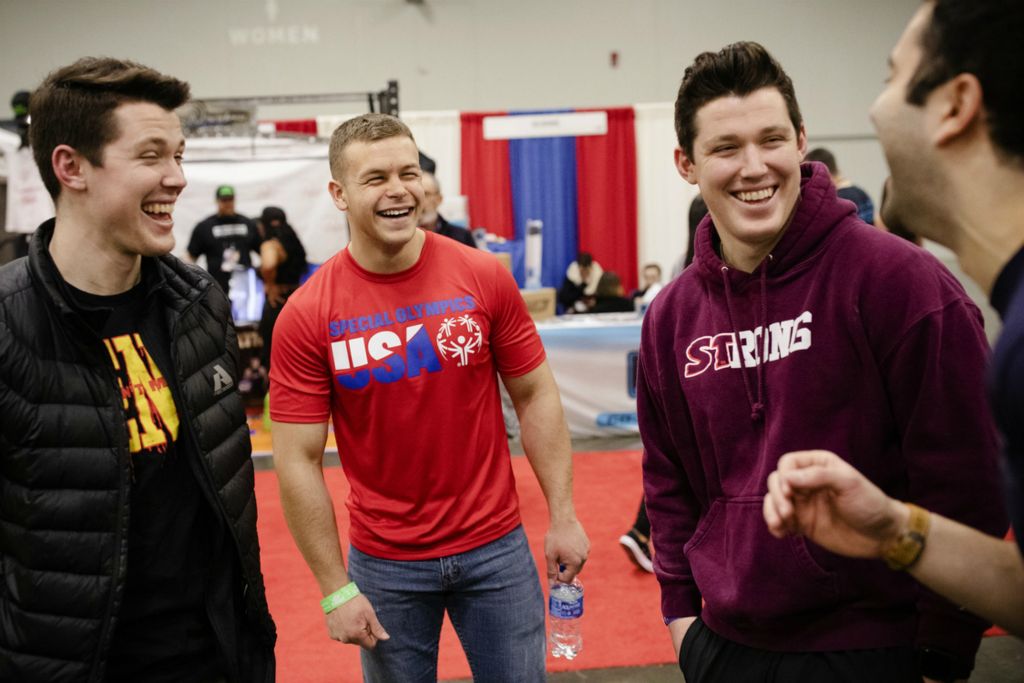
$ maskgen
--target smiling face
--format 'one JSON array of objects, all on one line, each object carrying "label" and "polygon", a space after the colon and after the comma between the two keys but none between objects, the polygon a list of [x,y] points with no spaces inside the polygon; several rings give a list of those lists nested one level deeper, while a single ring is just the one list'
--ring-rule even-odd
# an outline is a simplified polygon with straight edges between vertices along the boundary
[{"label": "smiling face", "polygon": [[698,185],[722,242],[724,261],[750,273],[778,242],[794,211],[800,193],[800,163],[806,151],[806,136],[803,128],[795,130],[782,95],[776,87],[765,87],[743,97],[729,95],[712,100],[699,109],[695,118],[695,134],[692,159],[681,149],[676,149],[676,162],[679,172],[688,182]]},{"label": "smiling face", "polygon": [[175,244],[172,215],[175,203],[186,183],[181,166],[185,142],[179,120],[175,113],[147,101],[121,104],[114,112],[118,136],[102,150],[102,166],[93,165],[83,158],[81,162],[86,191],[82,196],[82,209],[90,225],[96,226],[94,239],[105,249],[131,256],[154,256],[169,253]]},{"label": "smiling face", "polygon": [[395,136],[372,142],[353,141],[340,152],[344,155],[342,177],[330,181],[330,191],[336,206],[347,213],[353,247],[358,251],[392,255],[402,250],[416,236],[420,210],[424,200],[417,146],[413,140],[405,136]]}]

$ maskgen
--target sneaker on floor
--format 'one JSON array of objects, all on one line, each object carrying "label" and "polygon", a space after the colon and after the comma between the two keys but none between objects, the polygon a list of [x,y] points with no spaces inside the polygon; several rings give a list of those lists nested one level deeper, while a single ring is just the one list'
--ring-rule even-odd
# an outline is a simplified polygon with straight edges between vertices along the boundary
[{"label": "sneaker on floor", "polygon": [[642,541],[640,537],[635,530],[631,530],[626,534],[621,536],[619,542],[624,548],[627,555],[633,563],[646,572],[653,573],[653,567],[650,549],[647,542]]}]

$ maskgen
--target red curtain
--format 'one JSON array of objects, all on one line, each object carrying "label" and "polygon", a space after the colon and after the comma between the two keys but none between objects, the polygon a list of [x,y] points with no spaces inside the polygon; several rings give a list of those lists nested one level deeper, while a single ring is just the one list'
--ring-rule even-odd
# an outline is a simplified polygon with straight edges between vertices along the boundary
[{"label": "red curtain", "polygon": [[606,110],[608,119],[608,133],[602,136],[580,136],[576,138],[579,251],[588,251],[605,271],[613,271],[618,274],[628,295],[637,285],[637,172],[634,115],[633,108],[614,108]]},{"label": "red curtain", "polygon": [[508,145],[508,140],[483,140],[483,119],[487,116],[504,115],[504,112],[470,113],[461,113],[461,191],[467,198],[470,228],[483,227],[490,232],[509,239],[515,237]]},{"label": "red curtain", "polygon": [[276,120],[272,122],[277,132],[284,132],[295,133],[313,136],[317,136],[317,123],[315,119],[298,119],[294,120]]}]

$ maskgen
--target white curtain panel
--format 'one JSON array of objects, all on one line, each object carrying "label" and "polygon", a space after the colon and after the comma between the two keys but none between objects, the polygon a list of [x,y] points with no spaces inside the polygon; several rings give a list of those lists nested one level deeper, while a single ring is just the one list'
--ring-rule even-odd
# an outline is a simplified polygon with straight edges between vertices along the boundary
[{"label": "white curtain panel", "polygon": [[53,203],[43,184],[30,149],[26,148],[19,149],[20,137],[5,130],[0,130],[0,156],[3,162],[2,174],[7,180],[7,189],[5,222],[6,232],[33,232],[41,223],[54,215]]},{"label": "white curtain panel", "polygon": [[658,263],[661,267],[664,280],[668,280],[674,266],[685,254],[687,244],[688,212],[691,200],[699,194],[698,189],[681,178],[675,168],[673,154],[677,144],[674,128],[672,103],[634,104],[636,137],[638,188],[638,264],[641,269],[645,263]]},{"label": "white curtain panel", "polygon": [[265,207],[270,205],[282,208],[305,247],[309,262],[323,263],[348,243],[348,231],[344,214],[334,206],[327,189],[330,176],[326,142],[308,142],[303,140],[234,138],[199,139],[188,140],[184,169],[188,185],[179,198],[174,215],[176,244],[173,254],[184,255],[193,228],[197,222],[217,211],[214,195],[217,186],[228,183],[236,189],[236,211],[255,220]]}]

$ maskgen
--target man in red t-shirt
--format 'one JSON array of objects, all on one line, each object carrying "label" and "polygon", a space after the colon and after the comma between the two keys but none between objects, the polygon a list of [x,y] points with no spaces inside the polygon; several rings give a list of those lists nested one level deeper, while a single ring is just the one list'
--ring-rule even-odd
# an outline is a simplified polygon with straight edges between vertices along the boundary
[{"label": "man in red t-shirt", "polygon": [[[520,415],[523,446],[548,501],[550,525],[545,544],[548,578],[570,581],[586,560],[590,544],[573,510],[570,444],[559,397],[538,336],[512,278],[494,257],[417,228],[423,196],[417,148],[408,128],[394,117],[370,113],[342,124],[332,136],[330,191],[337,207],[347,212],[352,241],[290,298],[276,325],[271,368],[271,409],[275,458],[285,515],[295,540],[320,585],[329,636],[361,646],[365,680],[435,681],[438,643],[443,614],[449,613],[477,681],[544,681],[544,622],[542,589],[522,530],[496,380],[499,373]],[[330,497],[321,472],[329,418],[333,421],[341,461],[350,484],[351,547],[346,571]]]}]

